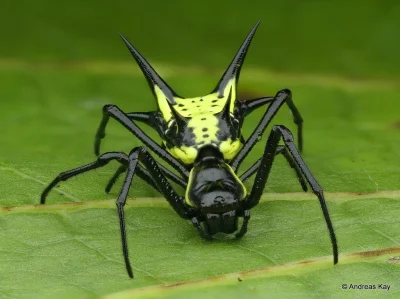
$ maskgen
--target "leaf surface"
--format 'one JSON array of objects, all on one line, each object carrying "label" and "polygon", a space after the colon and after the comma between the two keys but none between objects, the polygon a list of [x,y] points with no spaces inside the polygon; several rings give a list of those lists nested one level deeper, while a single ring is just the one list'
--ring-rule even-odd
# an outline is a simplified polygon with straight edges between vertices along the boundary
[{"label": "leaf surface", "polygon": [[[157,45],[163,45],[162,52],[148,36],[155,28],[139,26],[147,15],[128,21],[129,7],[117,8],[119,20],[111,25],[105,24],[110,12],[100,3],[95,11],[91,5],[79,2],[80,14],[74,10],[74,1],[56,9],[60,14],[46,14],[42,8],[55,9],[45,1],[35,1],[35,8],[20,10],[13,3],[0,19],[0,29],[5,47],[0,48],[0,121],[1,135],[0,158],[0,298],[128,298],[132,297],[179,298],[213,297],[336,298],[399,296],[400,192],[400,98],[398,42],[399,34],[392,34],[400,19],[398,5],[378,2],[363,6],[363,14],[357,4],[304,3],[300,8],[284,3],[271,4],[268,14],[268,28],[256,40],[241,75],[239,90],[241,99],[275,95],[278,90],[290,87],[296,105],[304,118],[304,160],[323,188],[339,244],[340,263],[333,267],[330,241],[317,199],[311,192],[303,193],[292,171],[281,156],[276,159],[261,203],[253,209],[248,233],[241,241],[219,236],[211,242],[202,240],[190,223],[180,219],[160,196],[139,179],[135,180],[126,209],[126,217],[130,255],[135,274],[135,280],[128,279],[122,257],[117,216],[114,201],[121,186],[120,181],[108,196],[103,188],[118,166],[113,164],[62,183],[49,195],[47,206],[37,206],[40,195],[46,185],[61,172],[94,161],[93,144],[103,104],[116,104],[125,112],[153,110],[157,107],[139,70],[114,33],[125,28],[135,44],[177,92],[185,96],[196,96],[206,93],[213,88],[241,39],[238,35],[248,33],[243,23],[253,24],[255,12],[231,11],[233,17],[223,24],[218,19],[221,9],[210,12],[218,21],[219,30],[213,22],[201,22],[199,11],[188,23],[192,31],[184,33],[181,22],[164,23],[166,32],[157,36]],[[141,144],[117,123],[111,120],[101,151],[128,151]],[[239,171],[244,171],[262,154],[269,132],[269,128]],[[284,105],[272,124],[283,124],[296,132],[289,110]],[[243,131],[245,137],[250,134],[265,110],[263,108],[247,117]],[[351,289],[350,285],[390,285],[390,290]],[[28,24],[20,35],[8,30],[15,19]],[[196,39],[207,31],[211,31],[206,50]],[[238,17],[244,15],[240,30],[232,30]],[[192,43],[200,54],[194,65]],[[359,15],[358,28],[351,25],[355,14]],[[158,136],[143,126],[150,136],[157,140]],[[220,35],[226,32],[226,42],[221,44]],[[334,22],[339,12],[342,17],[339,25]],[[265,32],[274,37],[273,48]],[[251,180],[245,185],[251,189]],[[341,289],[345,283],[350,289]]]}]

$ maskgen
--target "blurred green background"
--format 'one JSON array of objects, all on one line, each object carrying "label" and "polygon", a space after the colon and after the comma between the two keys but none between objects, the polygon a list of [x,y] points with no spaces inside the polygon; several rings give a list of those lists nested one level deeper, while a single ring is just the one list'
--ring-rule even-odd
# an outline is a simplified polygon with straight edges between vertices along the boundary
[{"label": "blurred green background", "polygon": [[[60,172],[95,160],[93,143],[103,104],[116,104],[125,112],[153,110],[156,106],[146,82],[117,32],[124,34],[181,96],[206,95],[215,85],[245,37],[257,20],[262,19],[241,72],[239,95],[243,99],[275,95],[281,88],[291,88],[295,102],[304,119],[304,159],[326,192],[328,202],[342,253],[383,248],[398,244],[399,232],[392,222],[399,207],[397,193],[400,188],[400,1],[308,1],[129,1],[78,1],[23,0],[3,2],[0,9],[0,205],[4,207],[38,203],[43,188]],[[298,203],[294,194],[292,200],[267,202],[254,209],[252,226],[241,248],[222,242],[206,246],[191,226],[176,217],[171,209],[159,208],[128,211],[133,215],[128,222],[136,267],[151,270],[152,276],[140,271],[134,286],[127,278],[122,265],[117,224],[114,209],[92,209],[86,212],[51,214],[5,214],[1,223],[9,229],[1,230],[2,242],[0,296],[20,297],[29,294],[75,293],[81,296],[97,296],[133,287],[202,278],[269,265],[262,255],[252,264],[240,258],[253,248],[274,257],[278,264],[330,254],[329,242],[317,202]],[[112,199],[117,196],[118,186],[109,196],[104,193],[105,184],[118,166],[111,165],[62,184],[61,188],[50,194],[48,203]],[[292,171],[282,158],[277,158],[265,192],[301,192],[300,187]],[[127,151],[141,144],[117,123],[111,120],[101,151]],[[385,190],[390,193],[377,193],[377,198],[347,205],[336,199],[336,192],[352,192],[348,196]],[[138,179],[130,194],[131,198],[160,196]],[[272,123],[286,125],[295,132],[290,111],[284,106]],[[244,137],[249,135],[263,113],[262,109],[249,116],[244,127]],[[226,258],[226,251],[233,252],[230,262],[204,266],[201,261],[203,251],[217,261]],[[261,155],[269,130],[244,164],[248,166]],[[166,263],[161,270],[157,260],[146,257],[148,247]],[[82,244],[56,242],[81,237]],[[167,227],[159,220],[164,217],[177,222]],[[378,232],[383,226],[390,239]],[[107,284],[98,273],[107,274]],[[376,230],[365,230],[365,222]],[[160,239],[167,247],[156,247]],[[169,256],[172,250],[179,250],[175,257]],[[159,136],[145,128],[157,141]],[[297,231],[295,243],[292,238],[292,231]],[[329,291],[334,295],[337,290],[334,285]],[[277,226],[266,225],[268,218]],[[319,294],[326,294],[320,284]],[[97,250],[85,247],[83,241]]]},{"label": "blurred green background", "polygon": [[3,60],[12,59],[32,61],[66,63],[105,60],[110,62],[125,61],[132,63],[116,32],[124,33],[151,60],[184,65],[188,64],[205,67],[226,67],[226,62],[255,22],[261,18],[262,23],[246,63],[247,67],[267,68],[273,71],[344,75],[359,78],[389,78],[399,76],[400,6],[397,0],[371,1],[292,1],[204,1],[200,2],[164,1],[115,1],[111,3],[104,1],[58,1],[38,0],[33,3],[27,0],[4,3],[0,15],[1,50],[0,55]]},{"label": "blurred green background", "polygon": [[[156,109],[155,102],[144,78],[117,33],[122,32],[154,66],[179,94],[190,97],[207,94],[215,85],[249,31],[258,19],[262,21],[248,54],[241,74],[239,93],[242,99],[276,94],[281,88],[291,88],[296,103],[305,121],[305,159],[327,191],[369,191],[398,189],[398,155],[400,110],[399,91],[400,87],[400,4],[396,1],[256,1],[246,3],[239,1],[207,1],[199,3],[166,1],[117,1],[112,3],[96,1],[39,1],[6,2],[0,12],[0,100],[2,104],[0,123],[3,129],[0,155],[5,167],[18,169],[42,182],[47,182],[60,171],[93,160],[93,137],[101,117],[101,109],[104,104],[116,104],[126,112]],[[140,143],[112,120],[102,150],[129,150]],[[293,180],[291,170],[279,159],[267,189],[280,192],[300,190]],[[37,192],[42,186],[38,186],[23,197],[12,190],[14,178],[6,177],[4,185],[8,205],[37,202]],[[95,199],[104,196],[103,181],[89,186],[84,198]],[[273,123],[282,123],[295,131],[288,108],[284,107]],[[251,132],[264,111],[260,110],[249,117],[244,128],[245,137]],[[245,166],[261,154],[264,146],[260,141]],[[138,196],[155,194],[145,186],[139,186]],[[105,170],[105,176],[112,171]]]}]

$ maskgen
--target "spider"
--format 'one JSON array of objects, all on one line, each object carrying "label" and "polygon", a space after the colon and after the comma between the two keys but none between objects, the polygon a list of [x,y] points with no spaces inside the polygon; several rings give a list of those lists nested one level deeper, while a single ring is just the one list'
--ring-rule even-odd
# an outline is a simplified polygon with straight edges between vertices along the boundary
[{"label": "spider", "polygon": [[[106,186],[107,194],[122,173],[126,173],[124,182],[116,202],[119,218],[123,255],[128,275],[133,279],[133,272],[129,259],[124,214],[124,207],[134,176],[138,176],[163,195],[178,215],[184,219],[190,220],[202,237],[210,240],[215,233],[235,234],[238,239],[246,233],[250,216],[250,210],[258,204],[266,184],[276,155],[281,153],[295,172],[303,190],[307,191],[307,182],[319,200],[332,243],[334,264],[338,263],[338,246],[322,190],[300,155],[303,146],[302,127],[303,120],[292,100],[291,90],[286,89],[279,91],[275,96],[259,98],[247,101],[237,101],[237,86],[241,68],[250,44],[260,22],[259,20],[247,36],[213,91],[208,95],[192,98],[184,98],[176,94],[145,59],[124,36],[120,35],[142,71],[157,101],[158,107],[157,111],[125,113],[115,105],[104,105],[103,116],[95,138],[95,154],[99,157],[94,162],[59,174],[41,194],[41,204],[45,204],[48,193],[61,181],[65,181],[75,176],[103,166],[114,160],[122,164]],[[281,125],[274,125],[267,140],[263,155],[248,169],[239,176],[238,171],[240,165],[261,137],[275,115],[285,102],[291,110],[297,129],[299,151],[295,146],[293,135],[289,129]],[[111,116],[142,142],[143,146],[135,147],[127,154],[120,152],[109,152],[99,155],[101,141],[105,136],[105,129]],[[241,130],[245,117],[255,110],[269,103],[264,114],[252,133],[246,140],[243,136]],[[159,134],[162,139],[161,146],[136,125],[137,121],[147,124]],[[178,174],[157,162],[151,152],[167,162]],[[256,174],[251,190],[247,190],[243,183],[254,174]],[[186,190],[184,195],[178,194],[171,185],[170,181],[179,185]],[[239,229],[239,218],[243,218]],[[282,138],[284,145],[278,144]]]}]

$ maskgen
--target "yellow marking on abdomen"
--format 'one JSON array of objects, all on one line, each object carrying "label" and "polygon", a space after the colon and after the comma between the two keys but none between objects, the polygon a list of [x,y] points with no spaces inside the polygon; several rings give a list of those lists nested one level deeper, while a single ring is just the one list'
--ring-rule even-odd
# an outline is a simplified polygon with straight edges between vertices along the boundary
[{"label": "yellow marking on abdomen", "polygon": [[194,147],[190,147],[183,146],[179,147],[175,147],[168,149],[167,147],[168,152],[170,152],[170,154],[184,163],[188,165],[193,164],[197,156],[197,149]]},{"label": "yellow marking on abdomen", "polygon": [[219,148],[224,157],[224,159],[229,160],[233,159],[237,154],[241,148],[242,147],[242,143],[238,139],[234,141],[230,140],[232,139],[230,138],[226,140],[221,142],[219,146]]},{"label": "yellow marking on abdomen", "polygon": [[208,144],[212,142],[218,142],[217,134],[219,130],[218,123],[219,122],[217,117],[210,113],[204,113],[197,116],[192,117],[188,123],[188,127],[193,129],[194,139],[196,145]]}]

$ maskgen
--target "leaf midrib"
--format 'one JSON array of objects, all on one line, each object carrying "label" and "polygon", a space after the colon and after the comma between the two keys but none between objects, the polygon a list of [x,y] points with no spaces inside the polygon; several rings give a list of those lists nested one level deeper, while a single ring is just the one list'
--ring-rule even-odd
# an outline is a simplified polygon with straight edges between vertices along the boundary
[{"label": "leaf midrib", "polygon": [[[56,212],[62,210],[76,211],[93,208],[115,208],[115,202],[114,198],[109,200],[104,200],[80,202],[72,202],[52,204],[48,203],[44,205],[37,204],[31,205],[25,205],[5,207],[0,207],[0,214],[6,214],[47,212]],[[334,192],[324,192],[326,201],[331,202],[342,203],[354,200],[363,199],[377,199],[382,198],[400,200],[400,190],[395,190],[391,191],[383,191],[364,193]],[[283,201],[299,201],[318,200],[312,193],[294,192],[289,193],[264,193],[260,202]],[[143,197],[142,198],[128,199],[127,203],[127,207],[149,207],[154,206],[167,207],[168,203],[166,200],[160,197],[155,198],[151,197],[147,198]]]},{"label": "leaf midrib", "polygon": [[[246,279],[264,278],[276,276],[289,275],[299,275],[304,273],[311,272],[332,267],[332,256],[326,256],[278,265],[265,267],[246,271],[231,273],[215,277],[207,278],[202,280],[188,281],[169,284],[152,286],[130,290],[120,292],[104,296],[103,299],[131,298],[158,293],[162,291],[165,296],[165,292],[173,292],[197,288],[205,288],[218,285],[234,284]],[[340,265],[348,264],[352,264],[360,262],[378,262],[395,256],[396,258],[400,253],[400,247],[390,247],[371,251],[365,251],[342,254],[340,256]],[[400,265],[397,261],[396,265]]]}]

